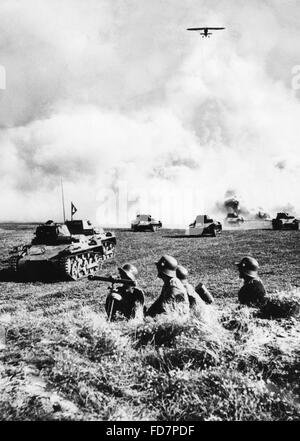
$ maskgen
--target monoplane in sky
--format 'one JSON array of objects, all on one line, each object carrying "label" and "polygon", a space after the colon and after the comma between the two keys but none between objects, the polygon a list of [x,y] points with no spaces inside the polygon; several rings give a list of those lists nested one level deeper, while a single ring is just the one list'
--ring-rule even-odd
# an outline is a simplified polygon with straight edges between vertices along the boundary
[{"label": "monoplane in sky", "polygon": [[193,31],[204,31],[199,34],[202,35],[202,38],[206,37],[210,38],[210,34],[211,36],[212,34],[213,33],[208,31],[215,30],[222,30],[226,28],[224,27],[201,27],[197,28],[189,28],[186,30]]}]

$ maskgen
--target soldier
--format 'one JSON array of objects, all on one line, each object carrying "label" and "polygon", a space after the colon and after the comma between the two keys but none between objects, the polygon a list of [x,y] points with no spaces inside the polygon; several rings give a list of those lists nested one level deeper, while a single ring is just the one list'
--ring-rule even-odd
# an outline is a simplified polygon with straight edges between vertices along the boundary
[{"label": "soldier", "polygon": [[157,277],[163,280],[164,284],[160,295],[155,302],[151,305],[146,314],[147,315],[153,317],[158,314],[167,312],[167,305],[174,306],[177,304],[182,304],[187,313],[189,309],[189,305],[188,296],[185,288],[181,282],[176,276],[177,261],[173,256],[163,255],[159,261],[155,263],[157,267],[158,273]]},{"label": "soldier", "polygon": [[266,298],[266,294],[265,289],[258,275],[259,264],[258,264],[257,260],[251,257],[247,256],[242,259],[239,263],[236,263],[239,271],[239,277],[244,280],[244,284],[240,290],[238,294],[239,301],[241,304],[253,307],[259,307],[264,305]]},{"label": "soldier", "polygon": [[189,283],[187,279],[188,275],[188,270],[180,264],[177,268],[176,272],[177,278],[181,281],[183,285],[186,289],[188,296],[189,304],[191,308],[195,309],[200,308],[205,306],[205,302],[204,301],[201,297],[195,290],[193,286]]},{"label": "soldier", "polygon": [[[105,307],[109,320],[115,320],[117,312],[121,314],[128,319],[135,318],[143,319],[144,294],[142,290],[135,285],[135,286],[126,283],[119,287],[114,291],[110,292],[107,297]],[[122,268],[118,268],[121,278],[136,283],[136,278],[138,271],[134,265],[129,264],[125,264]]]}]

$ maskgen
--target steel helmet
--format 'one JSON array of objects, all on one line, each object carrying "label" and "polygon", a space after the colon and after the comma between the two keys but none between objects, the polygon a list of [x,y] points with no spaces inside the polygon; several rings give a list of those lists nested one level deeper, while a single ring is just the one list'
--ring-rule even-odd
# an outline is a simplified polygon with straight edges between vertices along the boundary
[{"label": "steel helmet", "polygon": [[134,265],[130,264],[125,264],[122,268],[118,268],[119,273],[122,278],[129,279],[133,281],[136,281],[136,277],[138,273],[138,271],[136,267]]},{"label": "steel helmet", "polygon": [[167,255],[165,255],[161,257],[161,259],[157,262],[155,262],[156,266],[157,266],[158,272],[166,275],[170,277],[176,277],[176,269],[178,265],[177,261],[174,257]]},{"label": "steel helmet", "polygon": [[249,256],[245,256],[240,262],[236,263],[239,269],[242,273],[251,277],[253,277],[257,276],[257,272],[259,268],[259,266],[258,261],[254,258]]},{"label": "steel helmet", "polygon": [[177,278],[181,279],[179,280],[183,280],[187,279],[188,273],[189,273],[187,269],[183,266],[182,265],[178,265],[177,269],[176,270],[176,274]]}]

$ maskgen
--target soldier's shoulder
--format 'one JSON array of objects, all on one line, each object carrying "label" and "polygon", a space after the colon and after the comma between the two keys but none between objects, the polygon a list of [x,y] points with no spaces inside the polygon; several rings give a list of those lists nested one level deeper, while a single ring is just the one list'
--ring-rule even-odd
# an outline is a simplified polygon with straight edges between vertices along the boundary
[{"label": "soldier's shoulder", "polygon": [[144,296],[144,292],[141,288],[136,286],[134,289],[134,291],[136,294]]},{"label": "soldier's shoulder", "polygon": [[266,295],[266,290],[264,285],[263,284],[261,280],[258,280],[257,283],[257,289],[262,295]]},{"label": "soldier's shoulder", "polygon": [[254,279],[253,279],[243,286],[240,291],[241,293],[246,292],[244,293],[253,292],[259,293],[264,295],[266,292],[265,288],[261,280],[257,278],[256,278]]},{"label": "soldier's shoulder", "polygon": [[252,282],[257,288],[264,289],[264,286],[261,280],[257,278],[255,280],[254,278]]},{"label": "soldier's shoulder", "polygon": [[177,277],[172,277],[174,278],[171,278],[169,283],[170,287],[174,288],[183,289],[184,289],[184,287],[182,283]]}]

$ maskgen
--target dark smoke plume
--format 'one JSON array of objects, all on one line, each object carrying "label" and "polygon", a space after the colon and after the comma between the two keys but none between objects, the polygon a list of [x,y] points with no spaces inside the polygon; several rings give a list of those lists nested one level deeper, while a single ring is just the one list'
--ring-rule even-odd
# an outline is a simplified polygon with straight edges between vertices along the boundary
[{"label": "dark smoke plume", "polygon": [[267,213],[262,210],[260,210],[256,213],[255,217],[256,219],[261,220],[269,220],[271,218],[270,214]]},{"label": "dark smoke plume", "polygon": [[239,215],[238,214],[240,213],[239,202],[235,197],[233,197],[226,200],[225,200],[224,204],[225,210],[226,208],[227,213],[231,213]]}]

